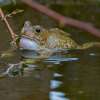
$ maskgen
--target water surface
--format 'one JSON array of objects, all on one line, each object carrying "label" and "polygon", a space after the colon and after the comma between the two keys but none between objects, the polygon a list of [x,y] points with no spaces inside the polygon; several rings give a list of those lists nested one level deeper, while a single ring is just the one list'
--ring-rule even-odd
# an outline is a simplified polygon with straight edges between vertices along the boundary
[{"label": "water surface", "polygon": [[[1,78],[0,79],[0,99],[3,100],[100,100],[100,48],[96,47],[94,47],[87,50],[81,51],[73,51],[67,52],[63,54],[56,54],[46,59],[39,60],[35,59],[33,54],[33,58],[32,57],[32,54],[29,53],[29,57],[32,59],[28,61],[32,63],[23,64],[23,63],[26,59],[22,57],[20,53],[16,51],[14,55],[10,57],[0,58],[0,72],[1,74],[8,71],[9,72],[5,77]],[[30,8],[17,6],[16,8],[20,8],[25,10],[24,12],[13,16],[12,18],[13,19],[9,18],[8,19],[14,30],[18,35],[20,31],[23,24],[25,20],[31,20],[33,24],[40,24],[46,27],[60,27],[55,22],[46,16],[42,14],[38,13]],[[81,43],[89,41],[99,41],[99,39],[95,38],[95,37],[88,34],[75,29],[69,28],[64,27],[64,30],[72,33],[75,40],[81,44]],[[1,20],[0,23],[0,35],[1,33],[0,40],[0,50],[1,52],[8,49],[10,46],[9,42],[11,38],[7,29],[5,25]],[[56,5],[51,5],[51,9],[52,8],[64,14],[67,15],[74,17],[74,11],[71,12],[71,8],[68,7],[70,6]],[[91,8],[90,10],[88,9],[87,13],[85,11],[84,17],[82,14],[83,18],[77,15],[76,16],[77,19],[79,17],[82,21],[84,18],[85,22],[87,20],[93,22],[98,26],[98,22],[100,21],[95,19],[91,21],[91,20],[85,19],[85,14],[91,13]],[[69,13],[64,11],[60,11],[59,7],[61,7],[61,6],[69,11]],[[75,6],[77,11],[82,11],[87,8],[83,8],[79,10],[77,9],[82,6]],[[8,11],[6,9],[5,12],[10,12],[15,8],[11,7]],[[98,14],[97,10],[94,10],[94,14],[98,15]],[[79,15],[81,15],[80,12]]]}]

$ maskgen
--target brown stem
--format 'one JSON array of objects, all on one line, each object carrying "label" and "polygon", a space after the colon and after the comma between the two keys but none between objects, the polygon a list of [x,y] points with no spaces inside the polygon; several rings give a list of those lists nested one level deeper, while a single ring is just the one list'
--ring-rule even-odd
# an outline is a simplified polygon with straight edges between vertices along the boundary
[{"label": "brown stem", "polygon": [[6,18],[2,9],[0,7],[0,14],[6,25],[10,33],[13,40],[15,40],[15,37],[16,35],[8,22]]},{"label": "brown stem", "polygon": [[49,16],[57,21],[59,21],[61,23],[65,25],[67,25],[81,29],[90,33],[94,35],[95,36],[100,37],[100,30],[95,28],[95,27],[88,23],[77,20],[67,17],[63,16],[60,14],[48,8],[47,7],[40,4],[32,0],[22,0],[22,2],[26,4],[36,10],[47,15],[48,16]]}]

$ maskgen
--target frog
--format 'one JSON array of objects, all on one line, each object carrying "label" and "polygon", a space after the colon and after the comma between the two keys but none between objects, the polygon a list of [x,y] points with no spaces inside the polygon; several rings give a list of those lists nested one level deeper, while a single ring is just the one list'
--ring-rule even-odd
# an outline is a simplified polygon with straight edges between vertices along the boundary
[{"label": "frog", "polygon": [[[81,45],[80,45],[73,39],[72,38],[71,34],[66,32],[61,29],[57,28],[44,28],[43,26],[39,25],[31,25],[33,24],[29,21],[25,21],[23,26],[22,28],[19,37],[17,34],[16,42],[12,47],[14,47],[14,50],[9,50],[12,52],[8,53],[10,52],[4,53],[2,53],[2,57],[7,56],[8,58],[9,54],[11,56],[12,54],[13,56],[12,51],[15,51],[15,48],[21,50],[35,51],[38,55],[42,55],[43,58],[44,55],[48,57],[49,56],[56,52],[66,50],[84,50],[90,48],[94,46],[99,46],[100,48],[100,42],[93,42],[85,43]],[[15,45],[16,43],[16,46],[13,46]],[[12,42],[13,44],[13,41]]]},{"label": "frog", "polygon": [[75,49],[84,50],[90,48],[94,46],[100,46],[100,42],[93,42],[85,43],[81,45],[80,45],[73,39],[72,38],[71,34],[66,32],[61,29],[57,28],[52,28],[48,29],[43,27],[44,26],[38,25],[31,25],[33,24],[29,21],[25,21],[24,25],[21,31],[21,38],[19,44],[19,48],[21,48],[29,50],[38,50],[36,51],[40,50],[44,51],[47,50],[47,51],[55,49],[57,50],[60,49]]}]

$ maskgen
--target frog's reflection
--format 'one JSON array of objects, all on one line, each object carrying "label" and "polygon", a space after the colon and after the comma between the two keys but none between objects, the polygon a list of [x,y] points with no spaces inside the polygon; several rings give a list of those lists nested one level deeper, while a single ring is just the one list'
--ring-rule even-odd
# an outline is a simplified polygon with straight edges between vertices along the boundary
[{"label": "frog's reflection", "polygon": [[[3,88],[3,90],[7,92],[8,91],[10,90],[9,94],[11,94],[14,96],[10,97],[9,95],[5,96],[10,100],[15,98],[15,94],[18,98],[20,97],[24,100],[33,100],[34,97],[35,99],[36,100],[49,100],[47,99],[53,100],[57,98],[57,99],[66,100],[65,92],[64,94],[63,91],[57,91],[54,89],[60,88],[58,87],[62,86],[63,82],[59,80],[56,80],[56,78],[62,77],[62,74],[57,73],[53,70],[52,69],[58,66],[60,66],[60,63],[63,62],[68,61],[68,62],[73,60],[77,61],[78,60],[77,56],[76,58],[67,53],[61,54],[59,53],[51,56],[47,58],[39,58],[38,54],[36,52],[32,51],[29,51],[31,52],[24,50],[26,51],[21,51],[20,54],[21,58],[19,62],[17,63],[9,64],[8,68],[6,70],[2,75],[3,77],[7,77],[8,78],[3,78],[3,84],[1,81],[0,83]],[[9,85],[7,86],[6,87],[6,82]],[[63,92],[63,96],[62,94]],[[6,95],[5,93],[4,95]],[[15,78],[12,78],[13,77]]]},{"label": "frog's reflection", "polygon": [[[35,99],[36,100],[48,100],[48,96],[50,89],[50,80],[51,80],[53,76],[53,72],[46,67],[46,65],[41,63],[40,65],[38,62],[38,66],[35,62],[31,63],[29,62],[31,61],[26,61],[26,59],[22,59],[24,60],[16,64],[10,64],[8,68],[3,74],[3,75],[5,74],[4,78],[1,79],[0,84],[1,84],[0,87],[1,89],[2,87],[4,92],[0,94],[0,96],[3,100],[7,99],[10,100],[14,100],[16,97],[16,100],[33,100],[34,97]],[[0,91],[1,92],[2,92],[2,88]],[[25,61],[27,62],[24,62]],[[44,67],[46,68],[43,68]]]},{"label": "frog's reflection", "polygon": [[40,71],[44,69],[46,65],[46,68],[48,68],[51,66],[49,65],[56,64],[60,64],[61,62],[72,61],[77,61],[79,58],[71,56],[70,54],[67,54],[67,56],[64,54],[62,54],[58,52],[60,54],[55,54],[47,58],[43,57],[42,59],[37,52],[33,51],[21,50],[20,52],[21,58],[19,62],[14,64],[8,64],[8,69],[6,69],[6,71],[0,76],[4,76],[2,77],[7,76],[11,77],[18,76],[24,76],[31,75],[35,71],[39,70]]}]

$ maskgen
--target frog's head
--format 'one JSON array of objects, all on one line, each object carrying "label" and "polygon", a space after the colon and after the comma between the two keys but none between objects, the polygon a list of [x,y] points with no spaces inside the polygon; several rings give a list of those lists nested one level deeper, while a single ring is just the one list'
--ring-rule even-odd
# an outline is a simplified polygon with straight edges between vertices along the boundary
[{"label": "frog's head", "polygon": [[[39,38],[41,36],[43,36],[43,35],[46,31],[46,29],[39,25],[32,25],[30,21],[25,21],[24,25],[21,31],[21,35],[25,35],[29,37],[30,38]],[[41,38],[42,38],[43,37],[41,37]]]},{"label": "frog's head", "polygon": [[46,33],[46,29],[39,25],[35,25],[33,26],[30,21],[26,21],[24,24],[24,25],[21,32],[22,36],[21,40],[20,41],[20,47],[26,49],[34,49],[35,47],[35,50],[38,46],[38,48],[42,45],[40,44],[44,44],[42,42],[45,36],[44,32],[45,33]]}]

